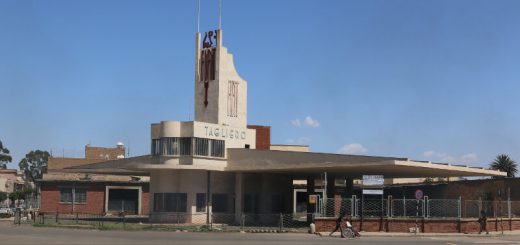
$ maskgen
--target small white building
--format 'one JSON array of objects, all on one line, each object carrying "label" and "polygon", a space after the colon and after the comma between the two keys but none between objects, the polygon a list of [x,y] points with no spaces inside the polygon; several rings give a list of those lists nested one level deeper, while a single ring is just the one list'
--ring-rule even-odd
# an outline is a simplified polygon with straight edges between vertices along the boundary
[{"label": "small white building", "polygon": [[[195,120],[187,122],[175,121],[162,121],[151,125],[151,155],[129,158],[94,164],[81,168],[119,168],[150,172],[150,216],[152,221],[175,221],[172,214],[183,214],[183,222],[200,222],[209,219],[211,213],[232,214],[235,219],[244,213],[268,214],[297,212],[297,206],[307,205],[307,211],[313,208],[306,200],[307,193],[317,192],[330,197],[334,195],[352,196],[352,179],[360,179],[362,175],[383,175],[387,178],[407,178],[461,176],[502,176],[506,174],[498,171],[409,160],[404,158],[314,153],[308,152],[308,147],[275,145],[271,148],[264,146],[257,148],[261,141],[265,144],[266,133],[247,126],[247,82],[236,71],[233,61],[233,56],[222,44],[223,30],[206,32],[201,45],[201,35],[197,32],[195,46]],[[294,180],[306,180],[306,190],[302,191],[295,189]],[[323,177],[325,172],[327,177],[318,187],[314,181]],[[347,183],[338,187],[337,182]],[[339,194],[337,188],[343,190]]]}]

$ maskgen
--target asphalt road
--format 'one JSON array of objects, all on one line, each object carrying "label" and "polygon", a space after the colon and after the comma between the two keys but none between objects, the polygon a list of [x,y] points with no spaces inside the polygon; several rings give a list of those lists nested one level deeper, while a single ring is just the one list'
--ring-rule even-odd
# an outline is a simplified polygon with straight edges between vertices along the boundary
[{"label": "asphalt road", "polygon": [[34,227],[27,225],[15,226],[7,222],[0,222],[0,244],[26,245],[60,245],[109,244],[113,245],[174,244],[245,244],[249,245],[272,244],[293,245],[316,244],[436,244],[452,245],[457,244],[520,244],[520,235],[496,236],[464,236],[406,237],[363,237],[359,239],[342,239],[338,237],[319,236],[307,234],[260,234],[238,233],[195,233],[173,232],[141,231],[137,232],[125,231],[104,231],[58,228],[48,228]]}]

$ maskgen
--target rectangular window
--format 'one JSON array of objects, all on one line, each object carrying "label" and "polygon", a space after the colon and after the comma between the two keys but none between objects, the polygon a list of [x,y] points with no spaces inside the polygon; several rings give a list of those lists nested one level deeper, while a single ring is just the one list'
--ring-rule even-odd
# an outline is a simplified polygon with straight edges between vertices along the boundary
[{"label": "rectangular window", "polygon": [[214,157],[224,157],[225,145],[225,141],[223,140],[210,140],[211,146],[211,156]]},{"label": "rectangular window", "polygon": [[187,193],[154,193],[154,212],[186,212],[187,208]]},{"label": "rectangular window", "polygon": [[72,188],[60,188],[60,202],[67,203],[73,202],[72,201]]},{"label": "rectangular window", "polygon": [[192,153],[192,138],[184,137],[183,138],[179,138],[180,140],[180,155],[191,155]]},{"label": "rectangular window", "polygon": [[87,201],[87,192],[85,188],[75,188],[74,191],[74,202],[77,203],[86,203]]},{"label": "rectangular window", "polygon": [[162,150],[161,141],[160,139],[152,139],[151,146],[151,154],[154,155],[160,155]]},{"label": "rectangular window", "polygon": [[196,212],[206,212],[206,193],[197,193],[196,196]]},{"label": "rectangular window", "polygon": [[65,203],[72,203],[73,197],[74,199],[74,203],[86,203],[87,201],[87,190],[84,188],[60,188],[60,202]]},{"label": "rectangular window", "polygon": [[212,197],[212,211],[216,213],[227,213],[228,211],[228,194],[213,194]]},{"label": "rectangular window", "polygon": [[202,156],[209,156],[209,140],[204,138],[194,138],[195,146],[195,155]]}]

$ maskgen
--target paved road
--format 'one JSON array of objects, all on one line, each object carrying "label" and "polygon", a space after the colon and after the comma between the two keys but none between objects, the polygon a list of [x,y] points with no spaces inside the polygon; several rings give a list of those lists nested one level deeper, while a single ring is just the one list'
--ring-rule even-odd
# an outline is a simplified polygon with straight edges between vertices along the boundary
[{"label": "paved road", "polygon": [[16,226],[6,222],[0,222],[0,244],[26,245],[80,245],[93,244],[97,245],[106,244],[120,245],[167,244],[237,244],[255,245],[266,244],[298,245],[313,244],[397,244],[443,244],[447,245],[462,244],[520,244],[520,235],[512,235],[499,237],[483,236],[447,236],[425,237],[364,237],[360,239],[352,239],[348,240],[337,237],[322,237],[306,234],[253,234],[231,233],[192,233],[141,231],[137,232],[125,231],[106,231],[54,228],[46,228],[32,227],[27,225],[21,226]]}]

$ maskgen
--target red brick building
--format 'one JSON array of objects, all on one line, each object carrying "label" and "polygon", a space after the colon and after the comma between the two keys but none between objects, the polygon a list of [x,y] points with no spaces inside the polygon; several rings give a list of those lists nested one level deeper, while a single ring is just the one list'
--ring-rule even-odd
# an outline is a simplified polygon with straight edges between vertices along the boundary
[{"label": "red brick building", "polygon": [[48,170],[38,182],[40,190],[40,212],[47,212],[104,214],[116,214],[123,212],[128,215],[147,215],[149,211],[149,177],[144,173],[133,171],[126,171],[118,169],[86,170],[79,168],[83,165],[124,158],[125,148],[121,143],[114,148],[108,148],[85,146],[85,158],[60,158],[50,157],[48,164]]}]

